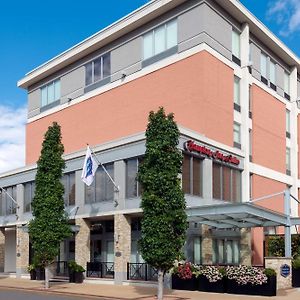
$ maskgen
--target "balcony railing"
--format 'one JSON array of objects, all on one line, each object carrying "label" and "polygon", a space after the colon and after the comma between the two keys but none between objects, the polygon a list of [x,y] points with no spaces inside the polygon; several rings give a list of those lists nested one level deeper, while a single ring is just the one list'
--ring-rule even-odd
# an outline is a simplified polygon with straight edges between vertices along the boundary
[{"label": "balcony railing", "polygon": [[88,262],[87,265],[87,277],[106,278],[114,278],[114,263],[112,262]]},{"label": "balcony railing", "polygon": [[145,263],[127,263],[127,279],[130,280],[152,281],[157,281],[158,276],[158,272],[156,269]]}]

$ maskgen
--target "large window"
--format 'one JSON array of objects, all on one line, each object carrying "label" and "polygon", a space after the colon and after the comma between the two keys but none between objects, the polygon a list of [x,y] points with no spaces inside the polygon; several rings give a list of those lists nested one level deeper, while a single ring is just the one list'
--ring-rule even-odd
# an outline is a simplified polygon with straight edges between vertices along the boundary
[{"label": "large window", "polygon": [[261,53],[260,66],[261,75],[262,79],[261,77],[262,83],[263,81],[266,85],[267,83],[267,56],[263,53]]},{"label": "large window", "polygon": [[286,147],[286,173],[287,175],[291,175],[291,152],[289,147]]},{"label": "large window", "polygon": [[198,196],[202,196],[203,177],[202,172],[202,160],[201,158],[193,157],[195,156],[184,155],[182,170],[182,185],[184,193]]},{"label": "large window", "polygon": [[58,79],[46,85],[41,88],[41,107],[46,106],[60,99],[61,95],[60,79]]},{"label": "large window", "polygon": [[233,129],[234,133],[234,147],[241,149],[241,125],[239,123],[235,122],[234,123]]},{"label": "large window", "polygon": [[110,76],[111,72],[110,52],[92,61],[87,64],[86,64],[85,68],[86,72],[86,86],[102,80]]},{"label": "large window", "polygon": [[213,242],[213,264],[239,264],[240,262],[240,244],[238,239],[228,239],[224,238],[226,239],[214,239]]},{"label": "large window", "polygon": [[63,175],[62,179],[62,183],[64,187],[64,200],[65,206],[68,206],[75,205],[75,172],[71,172],[73,173],[70,173]]},{"label": "large window", "polygon": [[234,108],[235,110],[240,111],[240,78],[236,76],[234,76]]},{"label": "large window", "polygon": [[142,160],[142,158],[132,158],[127,160],[126,161],[126,198],[131,198],[138,197],[140,196],[142,191],[141,186],[137,180],[137,174],[139,166]]},{"label": "large window", "polygon": [[35,193],[35,182],[27,182],[29,183],[25,183],[24,188],[24,212],[30,212],[31,210],[31,204],[33,200]]},{"label": "large window", "polygon": [[[93,203],[107,201],[113,201],[114,197],[114,186],[113,184],[103,169],[103,168],[99,167],[96,172],[95,178],[91,186],[86,186],[85,189],[85,203],[91,204]],[[112,164],[107,164],[105,165],[104,165],[106,169],[112,178],[114,178],[114,165]]]},{"label": "large window", "polygon": [[237,169],[231,168],[225,165],[213,162],[213,198],[216,199],[233,202],[241,202],[241,171]]},{"label": "large window", "polygon": [[290,77],[289,75],[285,70],[284,75],[284,87],[285,99],[286,97],[289,101],[290,99]]},{"label": "large window", "polygon": [[236,63],[240,64],[240,35],[237,31],[233,30],[232,33],[232,60]]},{"label": "large window", "polygon": [[290,138],[290,132],[291,134],[290,125],[290,112],[287,108],[286,111],[286,137],[289,138]]},{"label": "large window", "polygon": [[178,41],[177,40],[177,21],[178,20],[174,19],[150,31],[143,36],[143,50],[144,48],[143,59],[145,60],[156,55],[165,51],[177,45]]},{"label": "large window", "polygon": [[1,208],[0,212],[2,216],[16,214],[16,203],[10,198],[12,198],[16,201],[17,201],[17,197],[16,199],[17,193],[17,188],[16,186],[13,186],[5,188],[4,187],[4,191],[1,190],[0,199],[1,200],[0,204],[0,208]]},{"label": "large window", "polygon": [[271,59],[270,64],[270,87],[275,90],[276,90],[276,66],[275,61],[274,63]]}]

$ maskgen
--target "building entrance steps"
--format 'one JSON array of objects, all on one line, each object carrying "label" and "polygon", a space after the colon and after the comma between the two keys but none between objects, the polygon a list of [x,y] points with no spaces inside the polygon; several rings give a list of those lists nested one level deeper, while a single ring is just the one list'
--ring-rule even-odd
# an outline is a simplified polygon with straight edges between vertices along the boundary
[{"label": "building entrance steps", "polygon": [[[156,299],[155,294],[156,296],[157,289],[152,287],[147,287],[127,285],[109,285],[86,283],[80,284],[51,282],[50,289],[46,291],[50,293],[86,296],[96,296],[107,299],[132,299],[136,300],[141,299],[145,300]],[[237,296],[229,294],[222,294],[206,293],[194,291],[165,290],[165,299],[168,300],[180,299],[203,300],[215,300],[216,296],[218,300],[230,300],[234,298],[241,300],[270,299],[270,297],[249,296],[239,295]],[[0,294],[2,288],[22,289],[32,291],[45,291],[43,281],[33,281],[26,279],[18,279],[1,276],[0,279]],[[300,289],[290,289],[278,291],[278,295],[271,298],[275,300],[298,300],[300,296]]]}]

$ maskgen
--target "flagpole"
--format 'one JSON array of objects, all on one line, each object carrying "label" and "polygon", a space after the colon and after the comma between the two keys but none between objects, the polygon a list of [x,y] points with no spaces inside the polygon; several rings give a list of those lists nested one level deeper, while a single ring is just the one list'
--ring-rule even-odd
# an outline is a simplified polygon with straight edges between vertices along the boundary
[{"label": "flagpole", "polygon": [[120,191],[119,186],[117,186],[115,182],[106,169],[103,165],[98,159],[96,155],[93,150],[87,142],[87,145],[90,149],[92,154],[93,154],[96,161],[97,161],[98,165],[100,165],[109,178],[113,184],[117,192],[119,192]]}]

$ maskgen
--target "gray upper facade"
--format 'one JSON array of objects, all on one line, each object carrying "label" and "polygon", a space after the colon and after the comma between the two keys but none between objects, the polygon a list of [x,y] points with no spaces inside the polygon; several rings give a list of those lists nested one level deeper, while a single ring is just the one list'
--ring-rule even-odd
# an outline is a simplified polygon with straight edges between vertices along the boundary
[{"label": "gray upper facade", "polygon": [[[137,28],[101,47],[90,54],[57,71],[28,87],[28,118],[34,117],[53,107],[58,106],[73,100],[95,89],[122,79],[124,77],[138,72],[152,64],[172,55],[176,55],[204,43],[228,59],[240,64],[240,58],[233,55],[233,49],[232,32],[234,31],[240,34],[243,24],[232,17],[216,1],[202,0],[189,0],[179,5]],[[261,81],[277,92],[280,96],[285,97],[289,100],[289,93],[285,92],[284,81],[285,72],[289,76],[291,66],[286,63],[277,55],[259,40],[254,34],[250,32],[250,67],[253,77]],[[173,46],[165,49],[147,59],[144,58],[145,36],[158,28],[161,28],[173,20],[176,24],[176,39]],[[43,94],[52,93],[56,87],[46,88],[56,80],[60,80],[58,95],[54,96],[51,94],[52,100],[50,104],[42,103]],[[262,54],[266,56],[266,65],[262,75]],[[101,74],[97,74],[97,68],[101,68]],[[298,93],[300,96],[300,85],[298,81]],[[107,56],[107,63],[102,57]],[[270,69],[275,66],[275,72]]]}]

